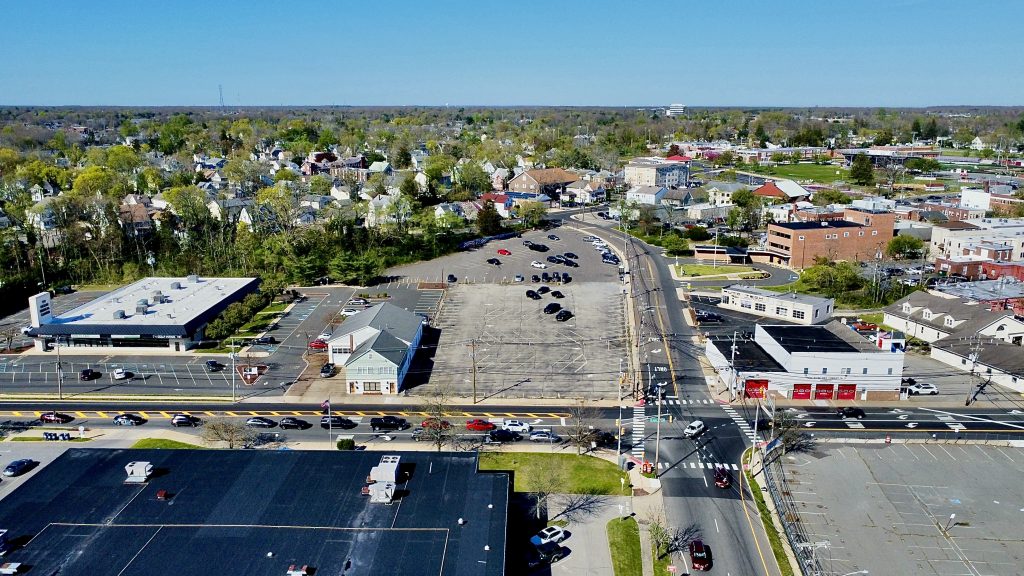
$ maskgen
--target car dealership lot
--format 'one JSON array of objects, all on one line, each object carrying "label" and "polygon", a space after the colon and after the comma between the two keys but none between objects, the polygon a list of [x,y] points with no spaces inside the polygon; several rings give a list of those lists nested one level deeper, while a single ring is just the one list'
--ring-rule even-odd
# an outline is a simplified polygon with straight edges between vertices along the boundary
[{"label": "car dealership lot", "polygon": [[855,573],[936,575],[969,574],[1008,575],[1019,574],[1024,555],[1020,542],[1024,539],[1024,489],[1018,480],[1024,472],[1024,449],[976,444],[828,444],[819,445],[815,453],[786,456],[787,490],[795,502],[796,510],[818,561],[831,574]]}]

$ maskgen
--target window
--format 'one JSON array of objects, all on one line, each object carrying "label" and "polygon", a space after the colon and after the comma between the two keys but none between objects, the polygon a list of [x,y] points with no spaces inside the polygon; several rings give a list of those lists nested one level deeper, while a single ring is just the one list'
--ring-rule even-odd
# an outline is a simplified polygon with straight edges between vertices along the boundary
[{"label": "window", "polygon": [[950,327],[951,325],[952,327],[954,322],[952,317],[947,317],[944,322],[945,326]]},{"label": "window", "polygon": [[787,316],[788,314],[788,309],[783,307],[777,307],[775,311],[776,315],[781,316]]},{"label": "window", "polygon": [[823,376],[824,375],[827,374],[828,369],[827,367],[823,367],[821,372]]},{"label": "window", "polygon": [[932,318],[932,314],[931,312],[927,310],[923,312],[923,319],[926,320],[931,320]]},{"label": "window", "polygon": [[754,310],[760,312],[765,312],[767,306],[763,303],[756,303],[754,306]]},{"label": "window", "polygon": [[851,373],[851,368],[842,368],[841,370],[841,374],[846,375],[850,375]]},{"label": "window", "polygon": [[868,372],[868,368],[862,368],[862,374],[866,375]]},{"label": "window", "polygon": [[803,370],[803,374],[806,375],[810,374],[809,373],[809,368],[806,368],[806,366]]},{"label": "window", "polygon": [[800,310],[794,310],[793,313],[793,317],[797,319],[804,319],[805,315],[804,311]]},{"label": "window", "polygon": [[911,311],[911,306],[909,302],[905,303],[904,302],[902,309],[904,313],[910,313]]},{"label": "window", "polygon": [[741,304],[741,308],[744,308],[749,309],[752,307],[752,303],[749,301],[742,301]]},{"label": "window", "polygon": [[381,387],[380,382],[363,382],[363,392],[381,392]]},{"label": "window", "polygon": [[997,332],[1005,330],[1005,325],[999,325],[996,330]]},{"label": "window", "polygon": [[863,231],[859,231],[858,234],[859,237],[863,237],[864,236],[864,232]]},{"label": "window", "polygon": [[890,375],[894,374],[893,373],[893,368],[888,368],[887,370],[887,374]]},{"label": "window", "polygon": [[850,237],[849,236],[849,232],[844,232],[843,234],[844,238]]},{"label": "window", "polygon": [[797,237],[799,241],[803,241],[805,240],[805,236],[801,235]]},{"label": "window", "polygon": [[961,362],[962,365],[966,365],[967,364],[967,360],[966,359],[962,359]]},{"label": "window", "polygon": [[871,235],[873,236],[877,236],[878,231],[876,230],[872,230]]}]

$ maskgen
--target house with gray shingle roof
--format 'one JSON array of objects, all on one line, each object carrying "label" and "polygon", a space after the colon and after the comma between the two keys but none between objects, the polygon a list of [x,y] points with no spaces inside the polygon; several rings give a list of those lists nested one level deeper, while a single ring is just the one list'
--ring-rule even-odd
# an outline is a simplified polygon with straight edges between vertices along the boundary
[{"label": "house with gray shingle roof", "polygon": [[329,361],[343,371],[347,393],[377,395],[398,394],[402,389],[403,382],[422,337],[423,317],[391,304],[385,302],[348,317],[335,331],[328,341]]},{"label": "house with gray shingle roof", "polygon": [[1015,319],[1012,310],[992,310],[988,304],[956,297],[951,297],[927,292],[915,291],[906,297],[884,308],[883,324],[904,332],[909,337],[932,343],[951,336],[968,337],[975,335],[1005,336],[1008,341],[1012,336],[1024,334],[1024,322]]}]

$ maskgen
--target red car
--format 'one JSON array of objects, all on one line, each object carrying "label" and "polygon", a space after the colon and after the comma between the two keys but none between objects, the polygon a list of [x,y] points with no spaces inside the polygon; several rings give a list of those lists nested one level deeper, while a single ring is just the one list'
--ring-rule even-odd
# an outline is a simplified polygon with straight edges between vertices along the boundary
[{"label": "red car", "polygon": [[728,470],[723,467],[717,467],[714,472],[714,482],[717,488],[728,489],[731,485],[731,476]]},{"label": "red car", "polygon": [[315,350],[326,350],[328,346],[324,340],[320,339],[316,339],[309,343],[309,348]]},{"label": "red car", "polygon": [[449,422],[445,420],[441,420],[434,418],[428,418],[422,422],[421,427],[425,429],[434,429],[447,430],[452,426]]},{"label": "red car", "polygon": [[865,322],[857,322],[852,324],[853,329],[859,331],[868,331],[875,330],[878,328],[877,324]]},{"label": "red car", "polygon": [[711,557],[710,550],[703,544],[701,540],[694,540],[689,545],[689,551],[691,563],[693,570],[702,571],[710,570],[711,566]]},{"label": "red car", "polygon": [[504,256],[508,256],[512,254],[511,253],[510,251],[506,249],[499,249],[498,251],[497,249],[497,254]]},{"label": "red car", "polygon": [[465,425],[467,430],[487,432],[496,429],[496,425],[485,420],[479,419],[473,419],[467,421]]},{"label": "red car", "polygon": [[42,413],[39,418],[43,423],[66,424],[74,419],[72,416],[65,414],[52,411],[50,412]]}]

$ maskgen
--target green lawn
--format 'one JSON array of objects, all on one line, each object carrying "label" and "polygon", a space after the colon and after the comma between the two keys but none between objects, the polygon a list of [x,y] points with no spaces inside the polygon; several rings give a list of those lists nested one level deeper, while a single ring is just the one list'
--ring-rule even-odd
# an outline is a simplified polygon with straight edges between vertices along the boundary
[{"label": "green lawn", "polygon": [[755,167],[748,170],[752,172],[797,180],[812,180],[819,183],[830,184],[837,180],[847,180],[849,171],[843,168],[830,165],[806,164],[786,164],[777,166],[765,167]]},{"label": "green lawn", "polygon": [[197,449],[201,448],[200,446],[174,440],[153,438],[145,438],[139,440],[131,446],[131,448],[144,449]]},{"label": "green lawn", "polygon": [[874,312],[872,313],[865,313],[859,314],[859,318],[863,321],[867,323],[871,323],[881,325],[884,317],[884,312]]},{"label": "green lawn", "polygon": [[626,478],[625,474],[617,469],[616,464],[594,457],[585,455],[524,452],[503,452],[480,454],[480,470],[510,470],[515,472],[515,483],[514,490],[518,492],[529,492],[536,491],[539,479],[558,478],[558,484],[553,491],[561,493],[609,495],[627,495],[629,490],[628,479],[624,490],[619,478]]},{"label": "green lawn", "polygon": [[[667,555],[662,558],[658,558],[658,552],[655,546],[652,545],[652,549],[651,551],[655,576],[671,576],[674,574],[668,570],[668,567],[673,564],[673,558],[671,554]],[[676,575],[682,573],[679,566],[677,565]]]},{"label": "green lawn", "polygon": [[275,313],[283,312],[286,308],[290,304],[282,302],[273,303],[268,306],[258,313],[260,314]]},{"label": "green lawn", "polygon": [[684,264],[677,267],[681,276],[702,276],[723,274],[752,272],[756,269],[748,266],[732,265],[720,265],[716,266],[703,264]]},{"label": "green lawn", "polygon": [[638,523],[632,518],[615,518],[607,523],[607,534],[614,572],[615,576],[642,576],[642,568],[641,547]]}]

